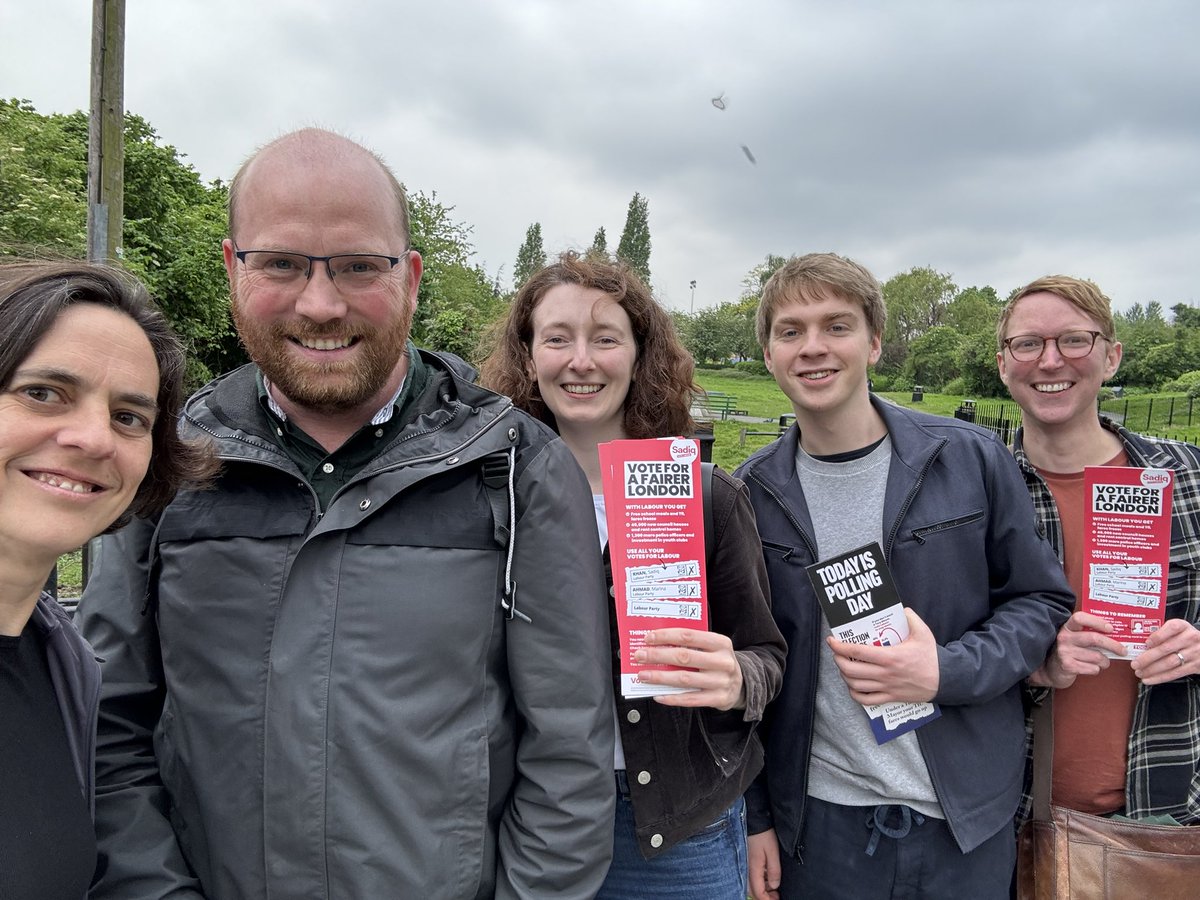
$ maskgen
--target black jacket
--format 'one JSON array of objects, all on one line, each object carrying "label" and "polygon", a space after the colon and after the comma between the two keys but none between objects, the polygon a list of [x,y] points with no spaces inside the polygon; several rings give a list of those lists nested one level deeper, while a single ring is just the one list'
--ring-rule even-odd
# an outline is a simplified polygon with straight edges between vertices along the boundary
[{"label": "black jacket", "polygon": [[[639,846],[647,860],[700,831],[729,809],[763,767],[763,749],[756,730],[764,708],[780,689],[786,652],[784,641],[771,615],[769,591],[761,547],[745,485],[717,468],[713,474],[711,505],[715,538],[707,569],[710,630],[730,636],[743,673],[745,709],[726,711],[663,706],[652,699],[625,700],[620,697],[620,671],[615,609],[609,604],[618,717]],[[610,597],[612,592],[612,574],[606,550],[605,561]]]}]

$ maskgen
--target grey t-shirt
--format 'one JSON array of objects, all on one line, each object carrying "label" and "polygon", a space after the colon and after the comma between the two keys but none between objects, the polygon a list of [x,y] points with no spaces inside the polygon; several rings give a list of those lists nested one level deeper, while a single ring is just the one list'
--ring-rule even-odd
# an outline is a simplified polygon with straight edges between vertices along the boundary
[{"label": "grey t-shirt", "polygon": [[[824,801],[853,806],[904,804],[930,817],[944,818],[914,731],[877,745],[863,707],[852,699],[824,638],[832,632],[823,620],[814,730],[809,768],[808,794]],[[823,560],[874,541],[883,544],[883,506],[891,458],[891,437],[886,437],[872,452],[860,458],[835,462],[817,459],[798,448],[796,466],[814,527],[819,557]]]}]

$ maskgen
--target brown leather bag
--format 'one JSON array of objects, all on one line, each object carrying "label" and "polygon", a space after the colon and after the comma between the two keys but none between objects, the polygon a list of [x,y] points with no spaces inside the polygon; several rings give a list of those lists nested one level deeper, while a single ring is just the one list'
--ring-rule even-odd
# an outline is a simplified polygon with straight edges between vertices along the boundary
[{"label": "brown leather bag", "polygon": [[1020,828],[1018,839],[1017,900],[1193,900],[1200,897],[1200,827],[1140,824],[1083,813],[1050,805],[1053,755],[1052,698],[1048,699],[1034,710],[1033,817]]}]

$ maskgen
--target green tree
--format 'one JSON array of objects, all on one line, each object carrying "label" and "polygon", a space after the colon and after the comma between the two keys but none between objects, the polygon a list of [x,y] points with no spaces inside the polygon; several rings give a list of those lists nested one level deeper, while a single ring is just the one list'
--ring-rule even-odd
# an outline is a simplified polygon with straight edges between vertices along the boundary
[{"label": "green tree", "polygon": [[594,235],[593,241],[588,253],[600,256],[607,256],[607,240],[605,227],[601,226]]},{"label": "green tree", "polygon": [[1184,303],[1178,303],[1171,308],[1174,315],[1174,323],[1177,328],[1200,328],[1200,309]]},{"label": "green tree", "polygon": [[997,345],[995,334],[982,331],[963,337],[960,355],[960,374],[963,379],[966,394],[976,397],[1007,397],[1007,390],[999,376],[996,357]]},{"label": "green tree", "polygon": [[41,116],[28,101],[0,99],[0,254],[38,255],[47,253],[78,258],[86,254],[87,121],[82,114]]},{"label": "green tree", "polygon": [[716,314],[726,337],[727,356],[745,359],[762,359],[762,351],[755,336],[755,316],[758,300],[752,297],[738,301],[719,304],[716,308]]},{"label": "green tree", "polygon": [[743,299],[752,299],[756,301],[761,297],[762,291],[770,277],[787,262],[787,258],[773,254],[767,254],[763,261],[751,269],[743,279],[742,284],[743,289],[742,294]]},{"label": "green tree", "polygon": [[976,287],[972,286],[959,291],[946,307],[944,318],[945,324],[954,328],[962,335],[984,332],[994,332],[1003,304],[992,286]]},{"label": "green tree", "polygon": [[648,218],[648,200],[635,192],[628,206],[625,224],[617,249],[617,257],[625,262],[640,276],[648,287],[650,283],[650,267],[651,241]]},{"label": "green tree", "polygon": [[951,301],[958,292],[951,275],[937,272],[928,267],[918,267],[889,279],[882,287],[888,313],[881,357],[876,369],[883,373],[901,371],[911,343],[930,329],[941,324]]},{"label": "green tree", "polygon": [[199,384],[246,361],[245,353],[236,337],[229,311],[228,282],[219,247],[226,234],[227,188],[218,181],[206,185],[174,146],[161,144],[158,135],[143,117],[130,113],[125,116],[125,188],[123,238],[126,265],[146,281],[190,349],[189,376]]},{"label": "green tree", "polygon": [[519,289],[530,276],[545,266],[546,262],[546,255],[543,243],[541,224],[536,222],[528,226],[524,240],[518,252],[514,269],[514,289]]},{"label": "green tree", "polygon": [[470,262],[474,252],[470,238],[472,227],[453,218],[453,209],[438,201],[436,193],[411,192],[409,196],[412,247],[422,254],[424,266],[413,324],[413,338],[416,343],[427,348],[451,352],[469,360],[475,360],[486,329],[503,311],[496,285],[480,267]]},{"label": "green tree", "polygon": [[913,340],[902,373],[915,384],[940,388],[961,374],[961,338],[957,329],[947,325],[938,325]]},{"label": "green tree", "polygon": [[1152,359],[1160,359],[1167,351],[1160,351],[1151,358],[1151,352],[1154,348],[1174,344],[1177,329],[1166,320],[1161,303],[1157,301],[1151,301],[1144,306],[1140,303],[1134,303],[1127,311],[1114,313],[1116,337],[1122,344],[1123,354],[1121,365],[1114,379],[1118,384],[1151,387],[1164,379],[1150,367]]},{"label": "green tree", "polygon": [[[226,189],[218,181],[207,186],[173,147],[162,145],[149,123],[131,112],[125,116],[124,264],[145,282],[189,350],[189,379],[193,387],[246,358],[234,335],[228,311],[227,283],[219,248],[224,232]],[[43,116],[25,101],[0,101],[0,253],[81,258],[86,255],[86,221],[87,117],[81,112]]]},{"label": "green tree", "polygon": [[697,362],[702,363],[724,360],[733,353],[727,323],[718,308],[705,308],[690,316],[684,339],[685,346]]}]

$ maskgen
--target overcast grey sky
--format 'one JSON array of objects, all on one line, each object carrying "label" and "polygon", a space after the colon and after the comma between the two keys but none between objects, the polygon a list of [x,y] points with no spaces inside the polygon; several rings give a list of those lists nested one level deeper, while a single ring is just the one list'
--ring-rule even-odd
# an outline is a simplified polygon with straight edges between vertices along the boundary
[{"label": "overcast grey sky", "polygon": [[[920,265],[951,273],[960,286],[991,284],[1000,294],[1050,271],[1091,277],[1123,308],[1136,301],[1200,302],[1200,7],[1194,0],[991,0],[840,0],[619,0],[445,0],[410,4],[393,0],[128,0],[125,107],[146,119],[206,177],[228,179],[252,148],[294,127],[314,124],[337,129],[382,153],[410,189],[436,193],[473,232],[478,262],[507,284],[527,225],[540,221],[548,251],[586,247],[601,224],[615,248],[633,192],[649,198],[652,283],[665,303],[687,311],[694,278],[696,309],[738,297],[744,275],[767,255],[831,250],[857,258],[883,279]],[[0,95],[29,99],[44,114],[87,106],[91,4],[83,0],[8,0],[0,5]],[[710,101],[724,93],[724,112]]]}]

